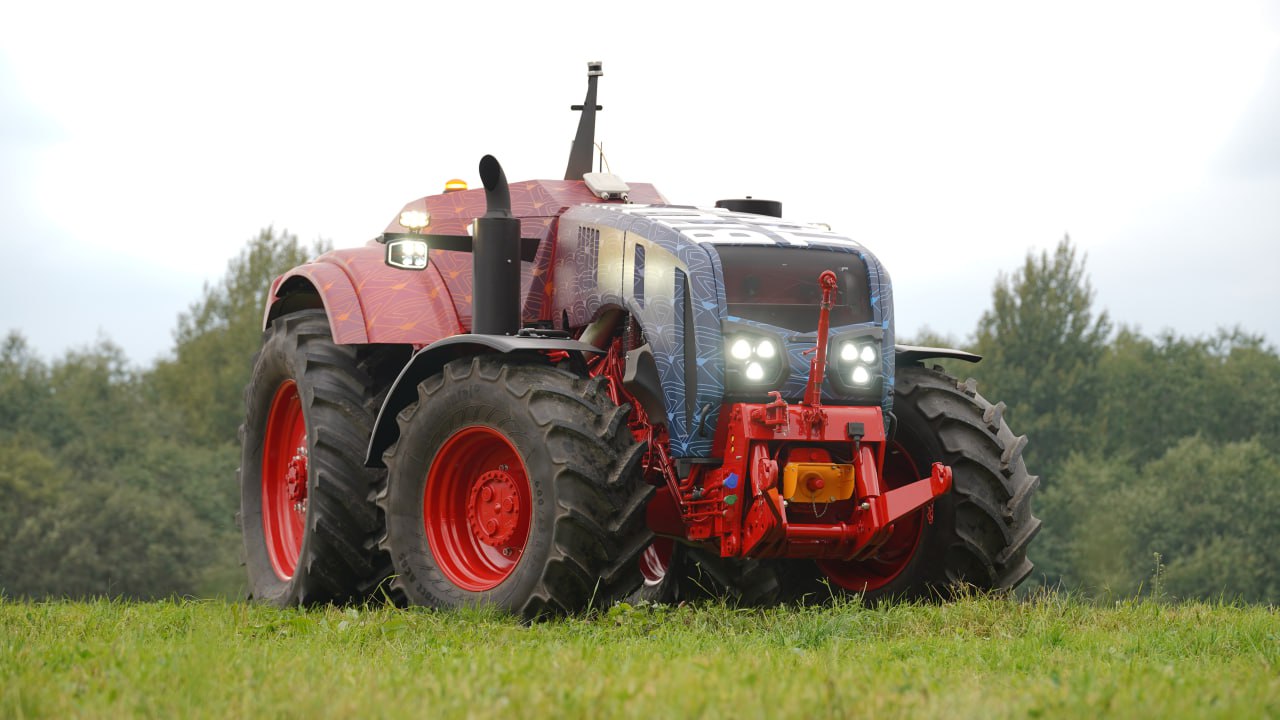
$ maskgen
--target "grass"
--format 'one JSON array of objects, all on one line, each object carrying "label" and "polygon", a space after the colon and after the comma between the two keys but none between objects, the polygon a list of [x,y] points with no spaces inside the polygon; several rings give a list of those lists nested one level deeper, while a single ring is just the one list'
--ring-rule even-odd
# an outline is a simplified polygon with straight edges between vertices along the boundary
[{"label": "grass", "polygon": [[722,607],[616,607],[604,614],[527,626],[496,612],[363,609],[277,610],[239,603],[184,601],[145,604],[106,601],[31,603],[0,601],[0,717],[476,717],[480,718],[859,717],[1274,717],[1280,714],[1280,612],[1260,607],[1127,601],[1106,608],[1049,596],[1030,601],[972,598],[945,605],[902,605],[868,609],[851,602],[833,607],[748,611]]}]

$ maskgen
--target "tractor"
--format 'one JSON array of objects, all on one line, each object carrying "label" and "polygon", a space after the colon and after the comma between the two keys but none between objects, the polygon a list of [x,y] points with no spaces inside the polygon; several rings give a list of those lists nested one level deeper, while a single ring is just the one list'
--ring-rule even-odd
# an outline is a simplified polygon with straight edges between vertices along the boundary
[{"label": "tractor", "polygon": [[783,219],[780,202],[748,197],[718,201],[712,209],[670,204],[654,186],[592,170],[600,63],[589,63],[586,93],[564,178],[510,183],[492,155],[480,160],[481,190],[450,180],[443,193],[412,201],[366,246],[329,252],[274,279],[267,295],[262,345],[245,392],[239,513],[251,597],[275,605],[359,602],[374,598],[435,607],[493,605],[530,619],[578,612],[629,598],[670,601],[711,593],[751,605],[856,594],[866,599],[943,597],[957,586],[1010,590],[1031,573],[1026,549],[1039,527],[1030,502],[1039,481],[1024,466],[1025,438],[1009,431],[1003,410],[926,360],[981,358],[959,350],[895,344],[890,276],[870,250],[825,226]]}]

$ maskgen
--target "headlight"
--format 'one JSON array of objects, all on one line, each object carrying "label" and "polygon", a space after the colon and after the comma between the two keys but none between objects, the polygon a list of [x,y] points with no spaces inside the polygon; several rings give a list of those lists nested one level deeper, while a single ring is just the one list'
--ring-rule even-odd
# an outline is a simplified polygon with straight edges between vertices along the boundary
[{"label": "headlight", "polygon": [[873,333],[859,336],[847,336],[836,341],[833,366],[828,376],[832,381],[838,391],[847,395],[863,396],[875,392],[875,388],[879,387],[882,369],[880,362],[880,338]]},{"label": "headlight", "polygon": [[385,250],[385,263],[392,267],[409,270],[423,270],[427,267],[429,248],[428,243],[422,240],[406,239],[400,239],[387,244]]},{"label": "headlight", "polygon": [[752,333],[731,333],[725,337],[726,356],[726,378],[730,385],[736,385],[738,390],[751,389],[760,390],[769,388],[778,381],[783,369],[784,354],[778,341]]}]

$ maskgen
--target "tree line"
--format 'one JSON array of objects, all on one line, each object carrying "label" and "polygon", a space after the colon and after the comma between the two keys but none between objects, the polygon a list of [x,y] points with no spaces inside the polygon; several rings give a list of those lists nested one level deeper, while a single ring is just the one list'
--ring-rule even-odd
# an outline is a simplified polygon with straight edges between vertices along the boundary
[{"label": "tree line", "polygon": [[1040,584],[1106,596],[1161,592],[1176,597],[1220,598],[1275,603],[1280,597],[1280,445],[1280,355],[1260,336],[1225,328],[1212,337],[1185,337],[1167,331],[1150,338],[1127,326],[1115,327],[1105,311],[1095,311],[1084,259],[1066,237],[1050,252],[1031,253],[1019,269],[997,278],[991,308],[982,315],[969,347],[985,359],[967,371],[977,378],[985,395],[1008,403],[1007,419],[1016,432],[1028,434],[1027,465],[1043,479],[1035,508],[1044,526],[1031,551]]},{"label": "tree line", "polygon": [[133,367],[120,347],[105,339],[46,363],[18,332],[10,332],[0,346],[0,498],[0,596],[23,597],[108,595],[148,599],[175,595],[236,597],[245,591],[236,514],[239,500],[236,479],[243,391],[260,341],[263,293],[276,275],[327,249],[324,243],[305,248],[294,235],[267,228],[249,241],[218,283],[206,285],[200,299],[178,317],[171,355],[144,370]]},{"label": "tree line", "polygon": [[[1015,432],[1028,434],[1027,466],[1042,479],[1033,509],[1045,523],[1031,550],[1037,584],[1102,596],[1161,593],[1174,597],[1214,597],[1273,603],[1280,600],[1280,454],[1280,356],[1262,337],[1227,329],[1210,338],[1143,334],[1096,311],[1084,259],[1066,238],[1051,251],[1030,253],[1021,267],[997,278],[989,308],[970,338],[957,342],[924,334],[915,343],[960,346],[985,356],[977,366],[947,360],[942,365],[962,379],[974,375],[984,396],[1007,403],[1006,417]],[[119,347],[105,339],[46,362],[14,331],[0,343],[0,581],[0,595],[11,597],[110,595],[144,599],[178,595],[235,597],[245,592],[236,511],[242,393],[260,340],[263,291],[275,275],[327,249],[322,242],[306,248],[292,235],[267,228],[249,241],[218,283],[207,285],[200,300],[178,316],[171,355],[147,368],[134,367]]]}]

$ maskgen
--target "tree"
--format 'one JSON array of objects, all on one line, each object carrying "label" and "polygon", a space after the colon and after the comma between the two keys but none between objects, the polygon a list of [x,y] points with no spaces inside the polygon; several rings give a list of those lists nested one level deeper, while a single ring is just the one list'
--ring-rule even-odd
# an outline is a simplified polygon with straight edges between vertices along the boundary
[{"label": "tree", "polygon": [[0,345],[0,421],[0,434],[32,429],[33,424],[43,427],[50,424],[42,418],[46,410],[50,388],[47,367],[31,350],[25,338],[19,332],[11,331]]},{"label": "tree", "polygon": [[93,345],[69,351],[52,365],[49,376],[50,392],[47,411],[57,422],[43,429],[43,433],[57,452],[61,464],[82,477],[95,475],[130,456],[155,425],[148,422],[152,414],[142,395],[140,374],[130,363],[122,348],[106,339],[101,339]]},{"label": "tree", "polygon": [[68,479],[67,474],[49,454],[40,437],[27,433],[15,433],[0,439],[0,512],[0,585],[0,596],[13,595],[24,589],[22,579],[29,565],[28,548],[17,546],[14,539],[29,518],[57,505]]},{"label": "tree", "polygon": [[204,296],[179,317],[175,337],[174,358],[157,363],[151,379],[157,393],[171,403],[185,435],[194,441],[211,445],[234,443],[243,412],[242,394],[261,340],[265,294],[272,280],[280,274],[329,248],[322,240],[309,250],[300,245],[295,235],[266,228],[250,241],[237,257],[231,260],[222,281],[205,287]]},{"label": "tree", "polygon": [[1006,401],[1011,422],[1032,439],[1028,449],[1028,465],[1045,474],[1065,460],[1072,450],[1086,448],[1096,437],[1095,419],[1100,391],[1099,364],[1112,328],[1105,311],[1095,316],[1092,309],[1094,293],[1086,276],[1083,260],[1066,236],[1051,253],[1029,254],[1022,268],[1011,275],[1000,274],[995,285],[992,309],[982,315],[976,335],[976,351],[985,357],[974,373],[993,389],[984,394]]},{"label": "tree", "polygon": [[238,492],[234,481],[239,459],[237,431],[244,414],[243,396],[262,337],[262,321],[266,292],[275,277],[328,249],[328,243],[320,240],[309,249],[302,246],[295,235],[266,228],[259,232],[229,264],[221,281],[205,287],[203,297],[178,317],[173,358],[159,362],[145,383],[157,411],[168,418],[166,430],[150,442],[137,462],[124,463],[118,470],[132,484],[153,483],[180,497],[195,516],[209,526],[210,551],[197,585],[202,594],[239,595],[246,579],[239,565],[240,535],[234,522]]},{"label": "tree", "polygon": [[193,594],[209,557],[207,529],[193,517],[178,499],[147,493],[135,487],[107,481],[94,480],[66,485],[57,502],[26,518],[11,538],[12,546],[21,550],[18,563],[11,555],[7,567],[16,569],[5,581],[5,591],[17,595],[37,597],[120,596],[143,599]]},{"label": "tree", "polygon": [[[1182,439],[1164,455],[1139,470],[1124,460],[1076,455],[1067,463],[1063,473],[1072,479],[1046,491],[1046,504],[1055,508],[1055,515],[1070,524],[1057,536],[1067,538],[1060,549],[1066,564],[1066,584],[1125,595],[1158,590],[1177,598],[1226,598],[1269,603],[1280,601],[1280,549],[1273,540],[1280,535],[1280,487],[1274,480],[1280,473],[1280,457],[1269,451],[1258,441],[1215,443],[1196,437]],[[1157,578],[1156,554],[1161,564]]]},{"label": "tree", "polygon": [[1217,442],[1243,441],[1256,438],[1275,451],[1280,451],[1280,357],[1259,338],[1239,331],[1222,331],[1212,339],[1182,338],[1167,332],[1152,340],[1123,327],[1101,361],[1102,392],[1098,413],[1099,443],[1105,451],[1130,458],[1140,466],[1157,458],[1183,438],[1197,434]]}]

